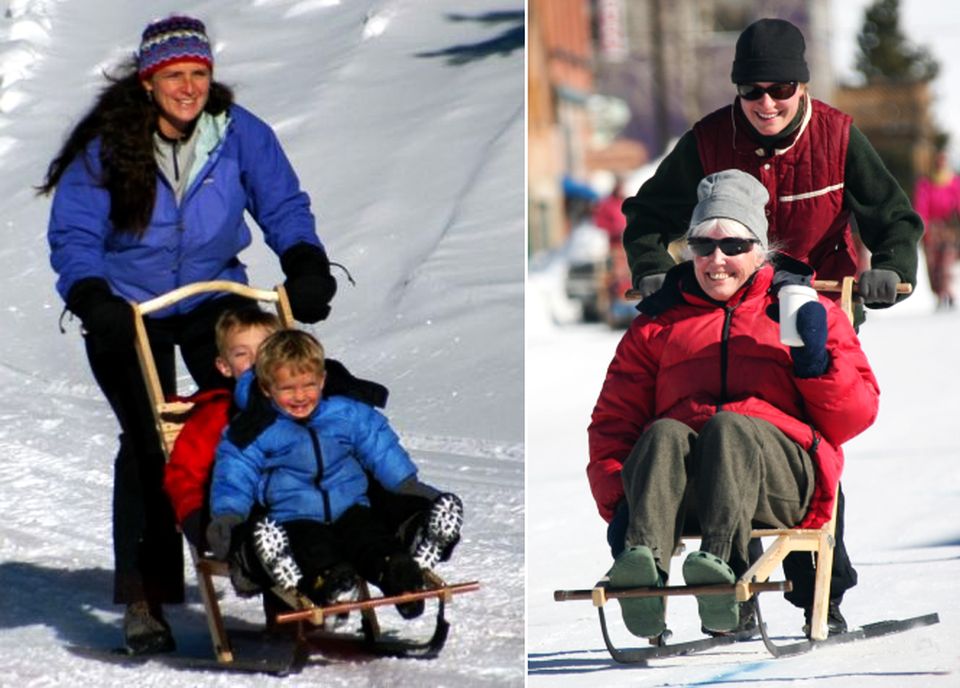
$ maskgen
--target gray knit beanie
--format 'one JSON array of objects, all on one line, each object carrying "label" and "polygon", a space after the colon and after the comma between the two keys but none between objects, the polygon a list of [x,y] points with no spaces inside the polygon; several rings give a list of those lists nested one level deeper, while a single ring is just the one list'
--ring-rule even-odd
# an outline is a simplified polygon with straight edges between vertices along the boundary
[{"label": "gray knit beanie", "polygon": [[768,223],[766,218],[765,207],[769,199],[769,194],[763,184],[750,174],[738,169],[729,169],[708,175],[700,181],[697,190],[699,201],[695,208],[689,225],[691,229],[706,220],[718,218],[728,218],[740,222],[759,239],[763,248],[767,248]]}]

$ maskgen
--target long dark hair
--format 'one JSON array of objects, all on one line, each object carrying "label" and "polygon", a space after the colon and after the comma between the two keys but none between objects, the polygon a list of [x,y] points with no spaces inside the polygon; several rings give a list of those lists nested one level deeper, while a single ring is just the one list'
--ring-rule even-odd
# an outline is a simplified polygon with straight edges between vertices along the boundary
[{"label": "long dark hair", "polygon": [[[152,135],[157,129],[158,111],[141,85],[135,60],[120,66],[115,75],[104,74],[110,83],[103,89],[92,107],[70,133],[60,150],[48,166],[44,183],[37,188],[40,194],[49,194],[54,190],[68,166],[96,138],[100,138],[101,185],[109,191],[111,203],[109,219],[116,231],[142,234],[149,224],[155,203],[157,166]],[[214,81],[211,85],[205,111],[217,116],[233,103],[233,92],[226,86]]]}]

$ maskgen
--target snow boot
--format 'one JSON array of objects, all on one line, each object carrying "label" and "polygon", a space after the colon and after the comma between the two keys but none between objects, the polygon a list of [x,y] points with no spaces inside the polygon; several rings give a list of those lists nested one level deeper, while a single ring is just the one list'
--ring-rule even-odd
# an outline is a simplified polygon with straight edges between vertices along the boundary
[{"label": "snow boot", "polygon": [[453,493],[443,493],[435,499],[424,523],[418,529],[414,537],[411,552],[415,561],[423,568],[432,569],[438,563],[449,559],[455,546],[459,541],[463,518],[463,506],[461,500]]},{"label": "snow boot", "polygon": [[[682,568],[683,578],[687,585],[733,584],[737,578],[729,565],[717,556],[703,551],[696,551],[687,556]],[[739,623],[739,606],[733,592],[729,594],[711,595],[697,595],[698,608],[703,628],[708,631],[721,632],[730,632],[737,628]]]},{"label": "snow boot", "polygon": [[720,637],[733,636],[738,641],[748,640],[756,636],[759,631],[756,614],[756,597],[751,597],[750,599],[739,603],[739,620],[736,628],[730,631],[713,631],[701,625],[701,632],[712,637]]},{"label": "snow boot", "polygon": [[[829,601],[827,619],[828,635],[835,635],[847,632],[848,628],[847,623],[840,611],[840,599],[832,599]],[[810,626],[813,610],[812,605],[804,609],[804,613],[805,623],[802,630],[806,637],[810,638]]]},{"label": "snow boot", "polygon": [[[420,566],[408,552],[402,552],[387,557],[379,580],[377,584],[385,596],[391,596],[423,589],[425,584],[423,572]],[[415,600],[395,605],[398,612],[405,619],[412,619],[421,615],[425,608],[425,600]]]},{"label": "snow boot", "polygon": [[152,606],[145,601],[138,601],[127,605],[124,616],[123,628],[126,651],[132,655],[144,655],[171,652],[175,649],[175,642],[169,625],[163,616],[160,606]]},{"label": "snow boot", "polygon": [[253,542],[256,553],[264,569],[274,583],[284,590],[295,590],[302,577],[300,569],[293,557],[286,532],[281,525],[268,518],[264,518],[257,523],[253,532]]},{"label": "snow boot", "polygon": [[[326,569],[312,581],[302,578],[298,587],[301,592],[317,605],[321,607],[327,607],[342,603],[355,601],[359,598],[358,575],[355,569],[349,563],[339,562]],[[347,620],[349,616],[348,612],[325,617],[323,625],[326,630],[333,630],[343,625]]]},{"label": "snow boot", "polygon": [[[626,548],[616,559],[612,567],[607,574],[610,586],[615,588],[636,587],[662,587],[663,581],[650,548],[643,545]],[[621,613],[627,629],[635,636],[652,638],[660,635],[666,629],[664,600],[661,596],[647,598],[620,598]]]}]

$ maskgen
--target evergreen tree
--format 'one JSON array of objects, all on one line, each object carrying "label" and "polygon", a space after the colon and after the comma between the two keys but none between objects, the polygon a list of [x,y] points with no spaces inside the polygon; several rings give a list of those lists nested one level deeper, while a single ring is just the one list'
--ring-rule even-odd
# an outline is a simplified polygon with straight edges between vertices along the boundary
[{"label": "evergreen tree", "polygon": [[856,69],[866,77],[867,83],[891,82],[908,83],[931,81],[937,76],[940,66],[925,47],[913,45],[900,30],[900,15],[899,0],[876,0],[865,10],[864,23],[857,39],[859,50],[856,61]]}]

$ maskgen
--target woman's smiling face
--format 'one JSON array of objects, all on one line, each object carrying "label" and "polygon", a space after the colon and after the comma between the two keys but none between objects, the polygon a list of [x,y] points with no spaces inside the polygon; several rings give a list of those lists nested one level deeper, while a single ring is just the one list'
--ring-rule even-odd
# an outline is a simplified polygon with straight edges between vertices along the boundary
[{"label": "woman's smiling face", "polygon": [[158,123],[161,133],[172,139],[179,138],[196,118],[200,116],[208,100],[212,76],[211,68],[205,63],[190,61],[182,61],[163,67],[143,82],[143,86],[153,99],[159,111]]},{"label": "woman's smiling face", "polygon": [[[801,84],[792,96],[785,100],[778,100],[773,98],[767,93],[757,100],[748,100],[741,97],[739,101],[742,111],[750,123],[762,136],[773,136],[782,132],[797,114],[801,100],[805,93],[805,87]],[[774,82],[755,82],[759,87],[770,87]]]},{"label": "woman's smiling face", "polygon": [[[722,302],[729,300],[760,267],[765,261],[764,251],[759,243],[753,243],[748,251],[739,255],[729,256],[723,253],[719,246],[706,256],[694,255],[693,259],[695,276],[699,285],[710,298]],[[755,239],[754,235],[741,225],[742,231],[731,231],[730,227],[734,221],[730,220],[718,221],[708,220],[702,225],[710,227],[703,231],[695,231],[691,236],[720,239],[731,237],[750,239]]]}]

